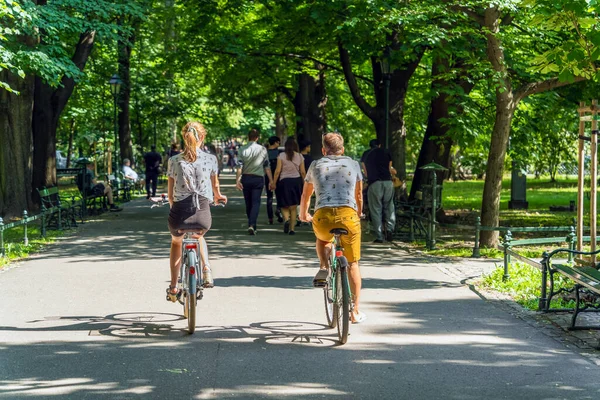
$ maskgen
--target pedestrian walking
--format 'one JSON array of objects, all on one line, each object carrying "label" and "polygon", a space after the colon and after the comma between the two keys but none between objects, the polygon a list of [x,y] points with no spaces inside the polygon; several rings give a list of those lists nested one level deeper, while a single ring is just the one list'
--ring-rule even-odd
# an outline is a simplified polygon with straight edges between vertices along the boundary
[{"label": "pedestrian walking", "polygon": [[[268,145],[267,149],[269,164],[271,171],[272,176],[274,176],[277,165],[277,161],[278,155],[282,152],[279,150],[280,142],[279,137],[275,136],[271,136],[268,140]],[[265,183],[267,198],[267,212],[269,224],[273,224],[274,213],[273,210],[273,199],[275,191],[271,190],[268,177],[265,173]],[[277,204],[275,214],[278,218],[278,222],[283,222],[283,219],[279,205],[279,200],[277,196],[275,196]]]},{"label": "pedestrian walking", "polygon": [[284,152],[279,155],[277,159],[277,165],[273,182],[272,189],[279,191],[280,206],[284,219],[284,233],[294,235],[297,218],[297,207],[300,203],[302,193],[303,181],[306,174],[304,166],[304,158],[298,151],[298,145],[294,138],[291,137],[286,140]]},{"label": "pedestrian walking", "polygon": [[393,168],[391,155],[388,150],[381,148],[381,143],[376,139],[370,140],[370,149],[364,152],[361,158],[361,162],[368,184],[367,199],[368,197],[368,206],[372,228],[375,235],[374,243],[383,243],[384,239],[391,242],[395,226],[394,189],[392,179],[392,175],[396,175],[396,170]]},{"label": "pedestrian walking", "polygon": [[147,199],[156,196],[156,191],[158,178],[161,172],[162,174],[161,167],[162,157],[156,150],[156,146],[152,144],[151,149],[152,150],[144,155],[144,159],[146,168],[146,185]]},{"label": "pedestrian walking", "polygon": [[240,148],[238,152],[238,165],[236,175],[236,187],[243,192],[248,220],[248,233],[255,236],[257,229],[257,221],[259,213],[262,191],[265,184],[264,175],[267,175],[270,187],[273,181],[268,159],[267,149],[257,143],[260,135],[257,129],[252,129],[248,135],[248,143]]}]

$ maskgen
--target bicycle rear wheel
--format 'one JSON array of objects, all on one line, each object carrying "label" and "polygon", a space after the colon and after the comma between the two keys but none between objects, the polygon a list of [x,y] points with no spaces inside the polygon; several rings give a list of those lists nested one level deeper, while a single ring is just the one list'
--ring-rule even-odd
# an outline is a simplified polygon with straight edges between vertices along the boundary
[{"label": "bicycle rear wheel", "polygon": [[[197,303],[196,294],[197,277],[196,276],[198,267],[198,263],[196,253],[193,251],[189,251],[187,257],[188,264],[187,273],[187,278],[188,286],[187,291],[185,294],[184,315],[187,314],[188,324],[188,330],[190,334],[194,333],[196,322],[196,307]],[[194,273],[190,273],[190,268],[194,268]]]},{"label": "bicycle rear wheel", "polygon": [[349,285],[347,273],[348,264],[347,260],[343,255],[337,259],[338,265],[338,270],[336,276],[336,299],[337,311],[335,312],[337,319],[338,337],[340,344],[345,344],[347,341],[349,330],[350,308],[350,300]]}]

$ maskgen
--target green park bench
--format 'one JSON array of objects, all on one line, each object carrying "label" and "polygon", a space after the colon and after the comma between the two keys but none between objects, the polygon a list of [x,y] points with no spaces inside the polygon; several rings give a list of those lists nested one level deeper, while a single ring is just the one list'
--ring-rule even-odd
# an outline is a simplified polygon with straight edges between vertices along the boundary
[{"label": "green park bench", "polygon": [[[577,317],[581,312],[600,311],[600,306],[599,302],[600,294],[600,263],[594,262],[585,263],[581,265],[577,263],[552,263],[551,258],[557,255],[568,256],[569,259],[576,255],[590,257],[599,254],[600,250],[593,252],[584,252],[568,249],[558,249],[549,253],[544,252],[542,262],[542,280],[541,295],[539,303],[539,310],[547,312],[552,311],[572,311],[573,313],[569,330],[594,329],[600,329],[600,326],[577,326]],[[575,297],[575,308],[569,309],[550,310],[550,303],[552,298],[561,293],[574,293]],[[555,277],[556,273],[561,275],[576,283],[572,289],[561,288],[557,290],[555,288]],[[582,294],[587,294],[587,296],[582,296]]]},{"label": "green park bench", "polygon": [[45,187],[37,189],[40,197],[42,216],[42,225],[43,229],[48,228],[55,228],[59,230],[66,228],[77,227],[76,216],[76,208],[82,206],[76,203],[75,196],[71,196],[71,199],[60,196],[58,186],[47,188]]},{"label": "green park bench", "polygon": [[83,189],[83,181],[86,169],[84,165],[83,167],[67,168],[57,169],[57,177],[66,177],[70,176],[75,178],[75,182],[81,195],[81,204],[80,211],[82,222],[85,215],[94,214],[99,214],[105,208],[103,195],[94,195]]}]

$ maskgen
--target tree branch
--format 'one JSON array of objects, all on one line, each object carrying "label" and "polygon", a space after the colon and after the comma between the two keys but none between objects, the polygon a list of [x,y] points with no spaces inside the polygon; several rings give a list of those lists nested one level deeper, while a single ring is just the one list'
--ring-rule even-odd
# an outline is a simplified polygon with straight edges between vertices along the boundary
[{"label": "tree branch", "polygon": [[356,75],[352,72],[352,68],[349,55],[347,49],[345,49],[341,41],[338,41],[338,48],[341,62],[344,73],[344,75],[354,100],[357,105],[365,115],[367,115],[370,119],[374,120],[375,117],[374,112],[374,108],[370,105],[367,102],[361,94],[356,79]]},{"label": "tree branch", "polygon": [[553,78],[543,81],[536,82],[525,84],[518,88],[515,92],[515,100],[516,102],[520,101],[526,97],[535,94],[540,93],[574,83],[584,81],[588,79],[584,77],[575,77],[573,82],[561,81],[557,78]]},{"label": "tree branch", "polygon": [[[76,46],[75,52],[72,58],[72,61],[80,71],[84,70],[85,66],[93,47],[96,35],[96,31],[89,31],[80,35],[79,41]],[[58,88],[53,95],[55,102],[54,101],[56,115],[60,115],[72,93],[75,86],[75,81],[72,77],[63,76],[61,83],[61,87]]]},{"label": "tree branch", "polygon": [[[334,70],[343,73],[343,69],[336,66],[310,56],[300,54],[292,53],[281,53],[259,52],[250,52],[244,54],[254,57],[281,57],[301,60],[306,61],[311,61],[322,65],[326,67],[330,70]],[[233,56],[237,56],[240,54],[233,52],[227,51],[219,49],[206,49],[211,52],[221,54],[229,55]],[[355,75],[357,78],[370,84],[373,84],[373,80],[367,77],[359,75]]]}]

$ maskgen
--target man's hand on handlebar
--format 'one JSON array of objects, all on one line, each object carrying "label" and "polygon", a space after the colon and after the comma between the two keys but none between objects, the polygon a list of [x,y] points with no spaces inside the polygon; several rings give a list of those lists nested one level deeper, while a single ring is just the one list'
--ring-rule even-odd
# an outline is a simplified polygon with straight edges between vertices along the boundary
[{"label": "man's hand on handlebar", "polygon": [[313,218],[311,214],[309,213],[300,213],[299,217],[300,221],[309,223],[312,222]]}]

